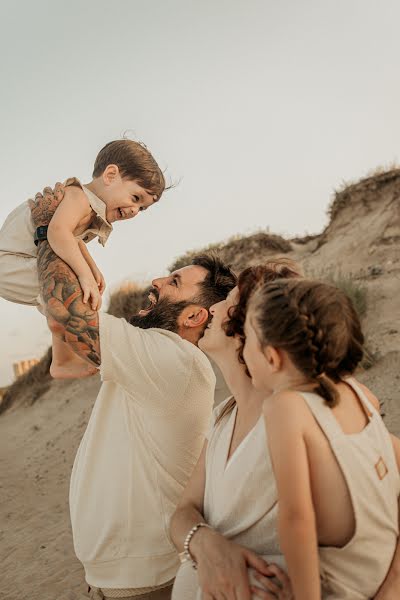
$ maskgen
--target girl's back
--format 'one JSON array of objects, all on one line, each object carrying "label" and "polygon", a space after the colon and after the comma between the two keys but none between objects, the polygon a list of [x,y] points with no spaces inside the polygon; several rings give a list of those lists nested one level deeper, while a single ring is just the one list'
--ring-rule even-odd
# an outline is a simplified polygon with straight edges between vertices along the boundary
[{"label": "girl's back", "polygon": [[378,412],[354,381],[350,379],[336,385],[340,398],[336,407],[329,408],[321,397],[311,393],[301,393],[310,410],[306,426],[305,438],[310,471],[311,488],[316,519],[318,540],[320,547],[321,573],[326,591],[323,597],[342,598],[364,598],[374,596],[391,563],[398,536],[398,509],[397,500],[400,490],[399,472],[391,439]]}]

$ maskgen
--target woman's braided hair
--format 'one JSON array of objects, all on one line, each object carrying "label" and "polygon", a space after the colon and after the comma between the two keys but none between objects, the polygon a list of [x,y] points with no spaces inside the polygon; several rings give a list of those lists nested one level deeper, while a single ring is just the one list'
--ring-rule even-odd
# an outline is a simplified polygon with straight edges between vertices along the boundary
[{"label": "woman's braided hair", "polygon": [[312,382],[317,382],[316,390],[327,402],[330,406],[334,406],[339,398],[334,383],[338,383],[343,376],[352,374],[363,356],[363,336],[359,319],[350,299],[339,289],[330,284],[302,279],[281,279],[270,283],[261,284],[252,296],[249,305],[250,316],[262,347],[270,345],[288,353],[295,366]]}]

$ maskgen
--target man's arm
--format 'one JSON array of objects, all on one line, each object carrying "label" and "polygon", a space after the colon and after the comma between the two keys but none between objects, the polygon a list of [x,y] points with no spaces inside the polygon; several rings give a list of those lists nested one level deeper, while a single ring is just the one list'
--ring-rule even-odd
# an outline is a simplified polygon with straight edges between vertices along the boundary
[{"label": "man's arm", "polygon": [[89,305],[83,303],[83,294],[78,280],[75,274],[53,251],[47,241],[39,243],[38,258],[38,271],[41,294],[45,304],[46,311],[49,315],[53,323],[52,328],[71,348],[75,353],[95,366],[100,366],[99,320],[97,311],[93,311]]},{"label": "man's arm", "polygon": [[[84,304],[82,291],[76,275],[69,266],[54,253],[47,241],[40,241],[38,247],[38,271],[41,294],[50,320],[52,330],[61,337],[77,355],[98,367],[100,363],[99,321],[97,311],[93,311],[88,304]],[[36,195],[35,202],[31,204],[32,216],[35,227],[48,225],[57,207],[64,197],[64,188],[61,184],[57,184],[54,191],[50,188],[45,188],[44,193]]]}]

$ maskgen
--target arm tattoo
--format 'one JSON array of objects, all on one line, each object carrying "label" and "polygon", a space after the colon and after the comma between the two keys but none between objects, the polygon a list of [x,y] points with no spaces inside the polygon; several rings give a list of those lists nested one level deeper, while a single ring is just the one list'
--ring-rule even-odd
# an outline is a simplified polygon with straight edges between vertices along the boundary
[{"label": "arm tattoo", "polygon": [[59,326],[56,332],[61,334],[64,340],[76,354],[98,367],[100,363],[99,321],[97,311],[93,311],[88,303],[84,304],[82,300],[82,291],[78,280],[71,268],[54,253],[47,241],[39,243],[38,252],[38,269],[41,294],[45,304],[47,313]]}]

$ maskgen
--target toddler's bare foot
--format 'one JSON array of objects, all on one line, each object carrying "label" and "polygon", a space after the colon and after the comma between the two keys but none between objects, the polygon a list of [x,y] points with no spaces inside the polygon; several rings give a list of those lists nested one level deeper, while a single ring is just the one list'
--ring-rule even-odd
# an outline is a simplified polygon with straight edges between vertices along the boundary
[{"label": "toddler's bare foot", "polygon": [[98,373],[98,369],[96,368],[77,356],[76,359],[69,360],[61,364],[53,361],[50,367],[50,373],[53,378],[58,379],[68,379],[83,378],[92,376]]}]

